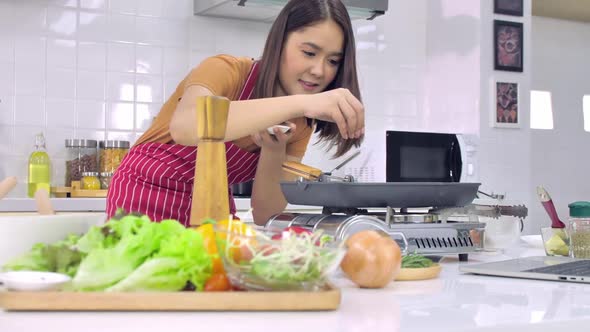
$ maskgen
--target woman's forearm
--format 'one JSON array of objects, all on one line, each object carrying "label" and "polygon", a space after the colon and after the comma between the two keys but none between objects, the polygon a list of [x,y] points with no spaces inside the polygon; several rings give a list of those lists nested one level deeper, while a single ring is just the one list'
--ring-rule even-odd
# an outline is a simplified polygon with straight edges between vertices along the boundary
[{"label": "woman's forearm", "polygon": [[[305,95],[288,96],[240,101],[232,101],[230,105],[225,140],[230,141],[264,130],[269,127],[288,120],[303,116],[303,104]],[[187,89],[177,107],[172,117],[170,125],[170,133],[174,141],[179,144],[193,146],[198,144],[198,138],[196,134],[197,121],[196,116],[196,101],[197,97],[202,96],[211,95],[211,91],[199,86],[192,86]]]},{"label": "woman's forearm", "polygon": [[255,177],[251,198],[251,205],[254,222],[259,225],[264,225],[272,215],[282,212],[285,208],[287,204],[281,189],[280,184],[283,175],[282,164],[286,157],[285,153],[274,154],[268,153],[263,149],[261,153]]}]

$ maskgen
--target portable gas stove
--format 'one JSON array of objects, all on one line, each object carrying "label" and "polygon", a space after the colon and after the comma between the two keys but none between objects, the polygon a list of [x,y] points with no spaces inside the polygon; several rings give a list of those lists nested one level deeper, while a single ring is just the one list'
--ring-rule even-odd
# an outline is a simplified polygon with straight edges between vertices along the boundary
[{"label": "portable gas stove", "polygon": [[272,216],[266,224],[266,228],[281,229],[291,226],[298,226],[314,231],[321,230],[326,234],[342,240],[355,233],[364,230],[375,230],[387,233],[408,253],[416,253],[426,255],[439,255],[458,254],[460,261],[468,260],[468,253],[484,250],[485,223],[479,222],[479,216],[497,218],[503,215],[510,215],[524,218],[527,214],[527,207],[521,206],[478,205],[472,203],[478,192],[479,183],[400,182],[396,183],[358,183],[352,176],[336,177],[308,166],[292,162],[283,163],[283,170],[299,175],[299,179],[294,182],[281,182],[281,188],[289,204],[297,204],[323,207],[322,213],[283,213]]},{"label": "portable gas stove", "polygon": [[383,231],[396,240],[402,249],[406,248],[406,252],[427,255],[439,255],[458,254],[459,260],[464,261],[468,259],[468,253],[482,250],[485,230],[485,224],[477,221],[451,221],[444,217],[445,211],[432,209],[426,212],[408,212],[404,209],[396,210],[388,206],[384,211],[369,211],[365,209],[340,209],[324,208],[321,214],[297,213],[284,213],[273,216],[267,223],[265,227],[282,229],[291,226],[299,226],[313,231],[322,230],[325,234],[330,235],[339,240],[344,239],[350,235],[363,230],[372,230]]}]

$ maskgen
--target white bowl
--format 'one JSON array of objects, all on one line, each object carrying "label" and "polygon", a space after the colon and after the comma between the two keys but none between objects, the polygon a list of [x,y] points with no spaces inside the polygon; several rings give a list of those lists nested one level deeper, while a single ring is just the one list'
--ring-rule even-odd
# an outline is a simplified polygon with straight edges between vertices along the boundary
[{"label": "white bowl", "polygon": [[0,217],[0,267],[13,258],[21,255],[29,251],[35,243],[52,243],[63,240],[70,234],[83,234],[87,232],[91,226],[102,224],[106,221],[106,213],[66,213],[68,214],[46,215],[24,215],[4,216]]},{"label": "white bowl", "polygon": [[290,129],[290,127],[285,125],[277,125],[267,128],[267,130],[269,133],[270,134],[275,134],[274,129],[274,128],[278,128],[282,133],[287,133]]},{"label": "white bowl", "polygon": [[30,271],[11,271],[0,274],[0,280],[8,290],[23,291],[42,291],[59,289],[64,284],[70,281],[71,279],[68,275],[50,272]]}]

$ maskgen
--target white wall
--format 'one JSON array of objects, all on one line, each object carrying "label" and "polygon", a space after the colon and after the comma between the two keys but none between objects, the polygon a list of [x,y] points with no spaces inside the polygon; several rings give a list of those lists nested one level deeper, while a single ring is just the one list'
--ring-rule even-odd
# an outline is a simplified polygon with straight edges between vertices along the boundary
[{"label": "white wall", "polygon": [[28,1],[0,0],[0,166],[0,177],[17,174],[20,184],[11,196],[24,196],[27,159],[33,147],[35,133],[44,131],[48,142],[48,150],[54,166],[53,174],[54,184],[63,185],[65,156],[64,139],[69,138],[110,139],[123,139],[133,142],[149,125],[163,103],[189,69],[207,56],[223,52],[255,57],[260,54],[269,25],[265,24],[196,17],[192,15],[192,0],[115,0],[34,0]]},{"label": "white wall", "polygon": [[[590,133],[584,131],[583,107],[582,102],[584,95],[590,95],[590,42],[590,24],[539,17],[534,17],[532,21],[532,61],[533,71],[531,89],[549,91],[552,95],[553,116],[554,126],[553,130],[531,130],[531,181],[533,186],[543,185],[552,197],[560,217],[564,222],[568,217],[568,203],[581,200],[590,200],[590,177],[589,173],[590,157],[588,150],[590,143]],[[535,201],[531,215],[536,227],[548,226],[550,221],[540,204]]]},{"label": "white wall", "polygon": [[[488,193],[492,192],[506,195],[507,204],[525,204],[530,210],[535,203],[533,193],[535,188],[531,186],[531,155],[530,151],[531,141],[529,113],[530,97],[530,82],[533,69],[531,62],[531,55],[534,51],[531,46],[531,0],[524,0],[524,17],[500,15],[493,13],[493,1],[481,1],[481,32],[480,39],[481,62],[480,137],[478,156],[480,180],[482,184],[480,189]],[[515,72],[499,71],[493,69],[493,19],[522,22],[524,26],[524,68],[522,73]],[[491,126],[490,116],[495,110],[495,98],[494,85],[496,81],[509,82],[515,82],[519,84],[519,102],[521,125],[519,129],[497,128]],[[525,233],[538,232],[533,226],[534,220],[530,217],[525,220]]]}]

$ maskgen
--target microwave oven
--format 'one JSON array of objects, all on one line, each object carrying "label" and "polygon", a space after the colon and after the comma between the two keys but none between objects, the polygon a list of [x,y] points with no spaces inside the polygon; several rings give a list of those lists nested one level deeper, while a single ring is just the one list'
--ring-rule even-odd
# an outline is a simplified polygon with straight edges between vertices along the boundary
[{"label": "microwave oven", "polygon": [[457,134],[420,132],[386,131],[386,182],[460,182],[463,165],[462,148]]}]

